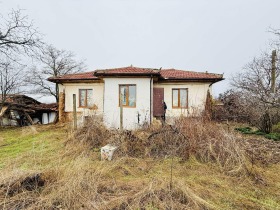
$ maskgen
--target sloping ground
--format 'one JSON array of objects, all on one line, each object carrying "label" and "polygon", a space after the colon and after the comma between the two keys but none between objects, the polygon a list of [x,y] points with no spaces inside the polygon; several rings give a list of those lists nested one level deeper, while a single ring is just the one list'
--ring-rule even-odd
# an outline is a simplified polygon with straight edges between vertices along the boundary
[{"label": "sloping ground", "polygon": [[[209,161],[190,157],[186,160],[169,156],[160,158],[152,157],[134,157],[126,153],[119,153],[112,162],[100,161],[100,156],[96,141],[89,143],[85,139],[98,139],[102,145],[102,136],[118,138],[121,142],[123,137],[117,133],[111,136],[97,129],[79,131],[77,135],[73,135],[67,126],[47,125],[49,126],[36,126],[25,128],[4,129],[0,130],[0,208],[5,209],[280,209],[280,185],[279,176],[280,164],[273,161],[263,163],[256,158],[250,159],[247,169],[249,173],[230,174],[216,161]],[[256,157],[260,157],[265,149],[273,151],[272,154],[277,156],[277,145],[269,146],[271,142],[264,143],[258,140],[242,139],[247,151],[254,147],[254,154],[257,154],[258,148],[263,149]],[[157,131],[129,133],[131,139],[133,135],[140,139],[145,139]],[[212,133],[207,134],[213,139],[217,133],[217,127],[209,126]],[[202,139],[206,138],[199,129],[198,135]],[[186,138],[195,138],[195,133],[189,134]],[[153,143],[158,144],[159,140],[154,137]],[[149,150],[150,154],[159,154],[153,150]],[[126,148],[125,144],[121,144],[122,151]],[[204,152],[201,148],[191,147]],[[216,146],[211,143],[213,151]],[[93,149],[91,145],[95,145]]]},{"label": "sloping ground", "polygon": [[244,138],[243,141],[244,146],[249,156],[251,161],[255,161],[256,162],[258,161],[263,163],[264,164],[273,164],[280,163],[280,141],[276,141],[270,140],[263,138],[255,138],[249,137],[251,138]]}]

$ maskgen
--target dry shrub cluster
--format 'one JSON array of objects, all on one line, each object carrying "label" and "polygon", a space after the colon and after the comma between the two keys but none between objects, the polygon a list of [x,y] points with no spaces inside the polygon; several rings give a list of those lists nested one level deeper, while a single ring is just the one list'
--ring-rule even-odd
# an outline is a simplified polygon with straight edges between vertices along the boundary
[{"label": "dry shrub cluster", "polygon": [[160,128],[150,128],[140,129],[136,131],[130,131],[108,130],[93,118],[90,122],[76,132],[69,142],[73,143],[86,144],[89,149],[99,148],[108,144],[112,144],[118,146],[118,149],[115,155],[116,158],[123,157],[132,157],[143,158],[147,157],[152,158],[161,158],[176,157],[180,158],[184,161],[193,156],[197,159],[203,162],[210,162],[217,163],[220,167],[222,171],[234,174],[244,172],[246,161],[246,156],[240,145],[239,140],[235,134],[229,132],[217,124],[210,121],[206,121],[202,118],[179,118],[173,126],[165,124]]},{"label": "dry shrub cluster", "polygon": [[237,173],[241,172],[245,169],[246,161],[246,155],[240,144],[240,140],[235,134],[230,132],[223,127],[215,123],[208,121],[203,121],[203,119],[188,119],[180,119],[180,123],[177,123],[178,129],[188,137],[189,143],[189,155],[195,156],[199,160],[205,162],[213,162],[218,164],[223,171],[230,173]]}]

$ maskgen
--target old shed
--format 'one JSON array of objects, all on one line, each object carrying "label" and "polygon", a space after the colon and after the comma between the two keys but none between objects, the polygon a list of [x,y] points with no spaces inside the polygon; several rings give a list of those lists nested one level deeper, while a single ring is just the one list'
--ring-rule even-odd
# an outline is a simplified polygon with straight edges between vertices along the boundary
[{"label": "old shed", "polygon": [[57,103],[48,104],[42,103],[28,96],[24,95],[15,94],[11,94],[6,97],[5,101],[0,98],[0,126],[23,126],[35,124],[46,124],[53,123],[57,121]]}]

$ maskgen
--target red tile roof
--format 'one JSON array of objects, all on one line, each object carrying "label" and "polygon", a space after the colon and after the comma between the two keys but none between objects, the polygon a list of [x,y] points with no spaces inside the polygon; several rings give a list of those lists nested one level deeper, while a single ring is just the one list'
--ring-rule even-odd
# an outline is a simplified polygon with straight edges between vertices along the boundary
[{"label": "red tile roof", "polygon": [[205,72],[197,72],[180,70],[170,69],[162,69],[160,72],[161,77],[164,79],[222,79],[223,77],[224,76],[220,74],[216,74]]},{"label": "red tile roof", "polygon": [[160,80],[211,80],[218,81],[223,80],[223,74],[216,74],[204,72],[197,72],[180,70],[172,69],[163,69],[143,68],[130,66],[128,67],[118,68],[98,70],[89,72],[74,74],[70,74],[57,77],[52,77],[47,80],[54,82],[65,81],[89,80],[99,80],[100,75],[101,76],[154,76],[158,76]]},{"label": "red tile roof", "polygon": [[48,78],[49,81],[53,81],[53,82],[57,81],[61,81],[76,80],[99,80],[99,78],[95,76],[94,75],[94,71],[90,71],[92,72],[88,72],[73,74],[69,74],[56,77],[52,77]]},{"label": "red tile roof", "polygon": [[119,68],[108,69],[96,70],[95,73],[96,76],[103,75],[103,76],[116,75],[159,75],[159,71],[158,69],[146,68],[142,68],[130,66],[129,67],[125,67]]}]

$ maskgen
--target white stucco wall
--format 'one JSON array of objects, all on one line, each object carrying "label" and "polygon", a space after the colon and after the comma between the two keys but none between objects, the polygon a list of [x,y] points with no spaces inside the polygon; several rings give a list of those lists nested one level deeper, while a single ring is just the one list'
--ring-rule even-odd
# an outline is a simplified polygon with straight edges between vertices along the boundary
[{"label": "white stucco wall", "polygon": [[[136,85],[136,108],[128,107],[123,107],[123,123],[124,129],[135,129],[142,125],[146,122],[150,124],[150,108],[153,109],[149,104],[153,104],[152,97],[150,97],[150,78],[104,78],[104,83],[66,83],[62,85],[59,85],[60,92],[65,92],[65,112],[73,112],[73,94],[76,94],[77,98],[77,111],[83,113],[84,116],[93,114],[102,115],[105,125],[109,128],[119,128],[120,126],[119,89],[119,85],[130,84]],[[182,83],[152,83],[152,87],[164,88],[164,99],[167,105],[166,119],[172,121],[173,117],[184,116],[198,115],[204,110],[208,90],[210,83],[200,83],[196,82]],[[180,109],[172,108],[172,88],[188,88],[188,109]],[[93,102],[99,108],[95,111],[85,108],[79,108],[79,89],[93,89]],[[140,115],[140,121],[138,124],[138,112]],[[151,94],[153,96],[152,91]]]},{"label": "white stucco wall", "polygon": [[[103,99],[104,83],[66,83],[62,85],[60,83],[59,87],[59,91],[61,92],[65,91],[65,112],[72,112],[73,110],[73,94],[76,94],[76,102],[77,112],[82,112],[84,116],[87,116],[93,114],[97,114],[99,115],[103,113]],[[96,110],[91,110],[87,108],[83,108],[79,107],[79,89],[92,89],[93,91],[93,103],[99,108]]]},{"label": "white stucco wall", "polygon": [[[150,122],[150,78],[104,78],[105,87],[104,88],[105,97],[104,100],[104,113],[103,117],[105,125],[110,128],[120,128],[120,119],[119,96],[119,85],[124,84],[136,84],[136,108],[128,107],[123,107],[123,123],[124,129],[134,129],[141,125],[145,122]],[[140,122],[138,125],[138,112],[140,115]]]},{"label": "white stucco wall", "polygon": [[[209,88],[210,83],[209,83],[188,82],[190,83],[156,83],[154,84],[154,88],[164,88],[164,99],[166,103],[167,107],[166,113],[166,117],[177,117],[181,115],[186,116],[194,115],[195,116],[199,115],[204,110],[207,94],[207,92]],[[188,88],[188,109],[172,108],[172,89],[175,88]]]}]

